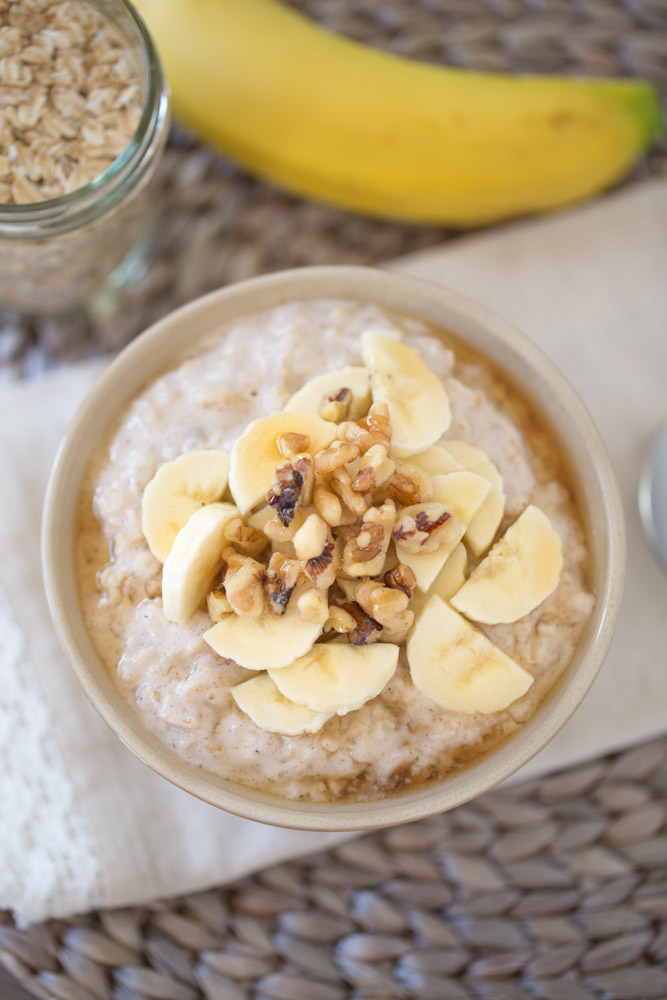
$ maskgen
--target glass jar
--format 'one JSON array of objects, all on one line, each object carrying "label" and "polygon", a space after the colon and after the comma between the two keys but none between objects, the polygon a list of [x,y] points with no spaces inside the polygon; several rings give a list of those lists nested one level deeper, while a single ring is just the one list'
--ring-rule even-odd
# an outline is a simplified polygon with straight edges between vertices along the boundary
[{"label": "glass jar", "polygon": [[166,141],[169,123],[169,102],[168,91],[154,44],[141,18],[127,0],[85,0],[88,4],[113,23],[127,47],[128,59],[141,84],[144,94],[142,111],[137,128],[123,152],[100,175],[70,193],[29,204],[0,204],[0,303],[27,313],[56,313],[90,302],[96,296],[118,288],[134,275],[144,272],[154,208],[150,185]]}]

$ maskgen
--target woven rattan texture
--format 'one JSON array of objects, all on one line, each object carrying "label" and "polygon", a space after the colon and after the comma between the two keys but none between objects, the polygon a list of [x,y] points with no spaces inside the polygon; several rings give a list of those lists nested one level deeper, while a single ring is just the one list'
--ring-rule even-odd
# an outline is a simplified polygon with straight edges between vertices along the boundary
[{"label": "woven rattan texture", "polygon": [[[156,261],[148,274],[121,303],[100,305],[93,314],[30,321],[0,312],[0,380],[36,374],[53,365],[119,347],[176,306],[221,285],[270,270],[319,263],[371,264],[454,237],[454,232],[433,227],[403,225],[364,218],[293,198],[250,178],[219,155],[175,131],[163,162],[161,174],[161,220],[156,239]],[[667,0],[292,0],[293,4],[335,30],[404,55],[476,69],[646,76],[667,95]],[[636,171],[634,177],[666,172],[667,145],[663,142]]]},{"label": "woven rattan texture", "polygon": [[67,1000],[196,1000],[343,1000],[347,998],[414,998],[418,1000],[593,1000],[640,1000],[667,997],[667,738],[542,780],[492,793],[439,817],[365,836],[333,850],[274,867],[235,885],[147,907],[94,913],[65,923],[56,920],[23,933],[0,922],[0,958],[37,996]]}]

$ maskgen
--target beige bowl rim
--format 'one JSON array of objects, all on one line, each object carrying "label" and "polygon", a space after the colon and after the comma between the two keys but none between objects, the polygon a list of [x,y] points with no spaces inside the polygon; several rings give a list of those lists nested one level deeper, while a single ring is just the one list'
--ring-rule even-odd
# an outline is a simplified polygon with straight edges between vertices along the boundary
[{"label": "beige bowl rim", "polygon": [[[591,687],[609,647],[620,608],[625,564],[625,532],[621,502],[611,463],[596,427],[578,396],[557,368],[513,326],[478,303],[441,286],[388,271],[361,267],[328,266],[296,269],[252,279],[213,292],[182,307],[160,320],[123,350],[103,372],[76,413],[61,444],[48,485],[42,528],[43,567],[49,604],[60,642],[86,696],[122,742],[152,769],[186,791],[229,812],[257,821],[295,829],[326,830],[369,830],[416,820],[453,808],[496,786],[538,753],[564,726]],[[348,299],[375,303],[444,327],[497,363],[533,399],[558,435],[571,463],[572,474],[587,528],[596,605],[569,668],[548,699],[515,735],[466,770],[438,783],[374,802],[311,803],[290,801],[220,779],[183,761],[148,731],[115,690],[87,635],[78,601],[73,552],[75,510],[83,472],[92,449],[139,389],[182,356],[198,339],[228,319],[259,311],[288,300],[316,298]]]}]

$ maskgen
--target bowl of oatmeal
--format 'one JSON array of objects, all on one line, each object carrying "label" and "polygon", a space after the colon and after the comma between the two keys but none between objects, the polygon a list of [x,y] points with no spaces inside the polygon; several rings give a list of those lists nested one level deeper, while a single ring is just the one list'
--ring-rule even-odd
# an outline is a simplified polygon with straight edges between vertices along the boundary
[{"label": "bowl of oatmeal", "polygon": [[538,752],[564,725],[591,686],[610,642],[620,602],[624,562],[623,515],[610,463],[592,420],[561,374],[509,324],[463,296],[417,280],[365,268],[317,267],[257,278],[210,294],[163,319],[122,352],[104,373],[72,421],[51,475],[43,526],[44,571],[50,604],[59,638],[86,695],[123,742],[157,772],[201,799],[253,820],[304,829],[369,829],[418,819],[453,807],[495,786]]}]

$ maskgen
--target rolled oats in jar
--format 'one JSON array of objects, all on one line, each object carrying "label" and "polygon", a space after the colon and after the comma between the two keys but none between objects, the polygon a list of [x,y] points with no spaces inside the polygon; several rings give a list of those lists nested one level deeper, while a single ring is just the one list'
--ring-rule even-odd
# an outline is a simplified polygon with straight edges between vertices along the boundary
[{"label": "rolled oats in jar", "polygon": [[135,266],[140,269],[150,223],[150,183],[165,142],[169,119],[167,89],[152,41],[133,7],[124,0],[0,0],[0,303],[28,312],[57,312],[85,302],[105,288],[120,284]]}]

